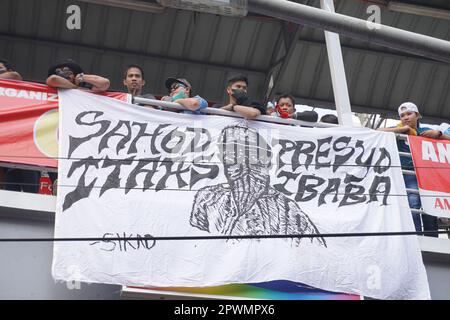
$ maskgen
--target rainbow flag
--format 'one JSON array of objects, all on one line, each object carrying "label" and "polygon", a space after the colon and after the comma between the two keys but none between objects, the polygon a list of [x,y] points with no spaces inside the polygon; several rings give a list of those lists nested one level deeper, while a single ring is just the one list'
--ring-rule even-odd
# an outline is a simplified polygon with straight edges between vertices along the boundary
[{"label": "rainbow flag", "polygon": [[172,287],[168,288],[152,287],[138,288],[149,290],[149,293],[158,293],[165,292],[174,294],[179,293],[185,295],[192,295],[192,297],[214,298],[247,299],[289,300],[361,300],[363,296],[341,293],[331,292],[315,288],[299,283],[283,280],[277,280],[268,282],[247,284],[234,284],[210,287]]}]

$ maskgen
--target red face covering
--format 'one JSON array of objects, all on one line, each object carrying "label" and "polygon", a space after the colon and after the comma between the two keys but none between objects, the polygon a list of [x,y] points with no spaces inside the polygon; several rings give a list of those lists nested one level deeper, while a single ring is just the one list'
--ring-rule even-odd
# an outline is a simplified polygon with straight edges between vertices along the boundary
[{"label": "red face covering", "polygon": [[276,112],[278,113],[281,118],[289,118],[289,113],[285,111],[284,112],[278,104],[277,104],[275,108],[276,108]]}]

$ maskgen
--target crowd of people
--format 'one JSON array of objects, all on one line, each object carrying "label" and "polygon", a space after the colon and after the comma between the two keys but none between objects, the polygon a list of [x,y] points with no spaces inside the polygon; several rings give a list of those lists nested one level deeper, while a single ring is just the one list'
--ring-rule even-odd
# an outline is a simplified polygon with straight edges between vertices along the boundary
[{"label": "crowd of people", "polygon": [[[282,94],[276,99],[275,104],[270,103],[266,104],[250,99],[248,93],[249,81],[245,75],[236,75],[229,79],[226,84],[227,101],[222,105],[214,104],[213,107],[235,112],[248,119],[253,119],[261,115],[270,115],[276,117],[314,122],[318,122],[318,114],[314,111],[295,112],[296,100],[291,94]],[[67,89],[86,88],[96,92],[108,91],[111,82],[105,77],[92,74],[85,74],[81,66],[71,59],[66,59],[49,67],[46,82],[49,87]],[[405,102],[398,109],[400,121],[397,126],[390,128],[384,128],[378,130],[411,135],[419,135],[436,139],[445,139],[450,140],[450,127],[445,131],[435,130],[421,126],[419,120],[421,116],[415,103]],[[199,95],[194,95],[193,87],[187,79],[171,77],[164,82],[168,93],[160,100],[178,103],[185,109],[183,113],[200,114],[208,107],[208,102]],[[3,180],[4,189],[9,190],[29,192],[38,192],[41,172],[14,168],[0,168],[0,181]],[[144,92],[145,80],[143,68],[133,63],[125,69],[123,75],[123,84],[127,91],[133,98],[133,103],[144,105],[135,101],[137,97],[157,100],[153,94]],[[425,231],[437,231],[437,218],[429,215],[421,215],[413,213],[413,220],[417,231],[422,231],[422,226]],[[12,64],[5,60],[0,60],[0,79],[22,80],[21,76],[15,69]],[[411,208],[421,209],[420,197],[416,194],[408,194],[408,200]],[[414,175],[404,175],[406,188],[417,189],[417,181]],[[321,117],[320,122],[338,124],[338,118],[334,115],[328,114]],[[411,157],[401,156],[402,167],[411,169],[413,166]],[[410,152],[407,144],[404,140],[398,139],[398,151]],[[56,184],[56,174],[50,174],[51,183]],[[149,104],[144,104],[148,107],[155,108]],[[437,237],[436,233],[431,235]]]}]

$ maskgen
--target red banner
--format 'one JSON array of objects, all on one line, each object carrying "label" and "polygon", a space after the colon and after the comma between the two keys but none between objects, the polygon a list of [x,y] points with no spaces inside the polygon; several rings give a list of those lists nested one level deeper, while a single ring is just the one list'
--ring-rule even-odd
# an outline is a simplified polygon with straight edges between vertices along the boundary
[{"label": "red banner", "polygon": [[410,148],[415,168],[421,198],[422,206],[425,212],[432,215],[443,217],[450,217],[450,141],[444,140],[437,140],[414,136],[408,136]]},{"label": "red banner", "polygon": [[[43,84],[22,81],[4,80],[0,80],[0,162],[8,162],[10,163],[43,166],[57,168],[58,142],[58,95],[56,90]],[[118,92],[108,92],[101,94],[124,101],[129,101],[129,94]]]}]

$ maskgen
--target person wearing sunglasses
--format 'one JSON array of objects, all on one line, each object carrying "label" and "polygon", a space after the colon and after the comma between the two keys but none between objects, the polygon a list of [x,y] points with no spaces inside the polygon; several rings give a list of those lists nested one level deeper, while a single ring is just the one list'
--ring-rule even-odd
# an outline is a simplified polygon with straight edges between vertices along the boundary
[{"label": "person wearing sunglasses", "polygon": [[207,101],[198,95],[193,96],[192,91],[192,86],[186,79],[182,78],[177,78],[169,77],[165,82],[165,86],[168,90],[169,94],[160,99],[164,101],[175,102],[187,109],[184,113],[197,114],[201,114],[203,109],[208,107]]}]

